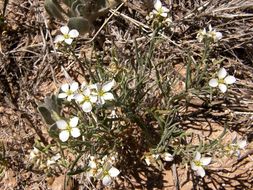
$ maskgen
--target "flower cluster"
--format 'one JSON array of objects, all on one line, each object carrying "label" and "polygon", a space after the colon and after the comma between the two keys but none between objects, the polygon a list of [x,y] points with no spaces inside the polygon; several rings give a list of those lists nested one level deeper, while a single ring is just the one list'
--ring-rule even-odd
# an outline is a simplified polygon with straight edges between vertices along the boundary
[{"label": "flower cluster", "polygon": [[103,83],[99,83],[88,85],[85,83],[82,84],[80,90],[77,82],[74,82],[70,84],[63,84],[61,87],[61,91],[58,96],[58,98],[67,99],[67,101],[75,100],[79,106],[80,105],[82,107],[83,111],[87,113],[92,111],[93,104],[101,105],[105,104],[105,101],[111,100],[115,100],[113,95],[110,91],[115,84],[114,80]]},{"label": "flower cluster", "polygon": [[206,40],[213,40],[211,41],[215,42],[219,41],[222,37],[222,33],[220,32],[216,32],[216,30],[211,28],[213,27],[210,24],[208,30],[208,32],[204,27],[204,29],[199,31],[197,35],[197,40],[200,42],[202,42]]},{"label": "flower cluster", "polygon": [[73,39],[78,37],[79,36],[79,32],[75,29],[70,30],[68,26],[62,26],[60,29],[61,33],[62,33],[61,35],[57,35],[55,38],[54,43],[58,44],[59,43],[65,42],[66,44],[71,45],[73,41]]},{"label": "flower cluster", "polygon": [[227,91],[228,85],[232,84],[236,82],[236,78],[234,76],[228,75],[226,70],[224,69],[226,68],[221,68],[218,72],[217,76],[219,77],[217,78],[212,78],[209,82],[209,86],[213,87],[217,87],[222,91],[220,92],[225,93]]},{"label": "flower cluster", "polygon": [[156,18],[161,22],[166,25],[170,25],[172,22],[171,18],[169,16],[169,11],[170,11],[167,7],[163,6],[160,0],[156,0],[154,3],[154,7],[153,11],[149,13],[149,14],[146,18],[147,20],[151,20],[155,18]]},{"label": "flower cluster", "polygon": [[191,163],[191,169],[195,171],[196,171],[197,175],[203,177],[205,176],[205,172],[204,167],[208,165],[209,164],[210,164],[212,158],[210,157],[202,157],[201,159],[201,154],[198,152],[197,151],[194,159]]},{"label": "flower cluster", "polygon": [[172,161],[174,159],[172,155],[170,153],[166,152],[162,153],[158,153],[149,155],[151,154],[149,154],[145,155],[144,158],[145,161],[148,166],[152,164],[154,164],[158,161],[162,159],[164,161]]},{"label": "flower cluster", "polygon": [[94,178],[98,180],[102,180],[103,185],[107,186],[111,184],[113,179],[119,175],[120,171],[115,167],[113,165],[115,161],[115,157],[111,157],[105,156],[101,159],[97,159],[96,157],[92,156],[90,156],[90,160],[88,165],[89,167],[89,171],[88,169],[87,176],[90,178]]}]

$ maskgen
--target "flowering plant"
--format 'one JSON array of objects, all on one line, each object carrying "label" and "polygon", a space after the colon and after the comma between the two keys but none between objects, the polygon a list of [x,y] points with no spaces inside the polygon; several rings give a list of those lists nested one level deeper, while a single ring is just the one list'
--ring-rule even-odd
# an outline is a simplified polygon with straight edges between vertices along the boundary
[{"label": "flowering plant", "polygon": [[69,122],[67,122],[64,120],[60,120],[56,121],[56,123],[57,127],[62,131],[59,134],[59,138],[62,142],[66,142],[69,138],[71,136],[75,138],[79,137],[81,134],[80,129],[77,127],[79,118],[78,117],[74,117],[72,118],[71,118]]},{"label": "flowering plant", "polygon": [[73,39],[78,37],[79,36],[79,32],[75,29],[70,30],[68,26],[62,26],[60,29],[60,30],[62,34],[56,36],[54,42],[57,43],[65,42],[67,45],[71,45],[73,41]]},{"label": "flowering plant", "polygon": [[222,33],[220,32],[216,32],[216,30],[211,27],[213,26],[209,25],[208,30],[209,28],[208,32],[204,27],[204,29],[199,31],[197,35],[197,40],[200,42],[202,42],[206,40],[210,40],[214,42],[216,42],[222,39]]},{"label": "flowering plant", "polygon": [[224,69],[226,68],[221,68],[218,72],[217,74],[218,78],[212,78],[209,82],[209,86],[214,87],[218,87],[222,93],[225,93],[227,91],[228,87],[228,85],[232,84],[236,82],[236,78],[234,76],[230,75],[228,75],[226,70]]},{"label": "flowering plant", "polygon": [[191,163],[191,166],[192,170],[196,171],[197,175],[202,176],[200,177],[204,177],[205,175],[205,171],[204,167],[210,164],[210,163],[212,159],[211,157],[201,157],[201,156],[200,152],[196,152],[196,154],[194,159]]}]

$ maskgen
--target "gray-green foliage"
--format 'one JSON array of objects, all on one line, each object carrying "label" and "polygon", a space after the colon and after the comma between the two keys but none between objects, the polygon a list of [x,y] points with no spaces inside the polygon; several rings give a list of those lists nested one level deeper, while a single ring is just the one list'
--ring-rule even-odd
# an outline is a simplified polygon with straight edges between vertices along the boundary
[{"label": "gray-green foliage", "polygon": [[38,106],[38,110],[47,124],[49,125],[53,125],[58,118],[57,118],[59,114],[60,110],[60,105],[58,101],[56,96],[54,95],[53,95],[49,97],[45,97],[44,102],[44,103]]},{"label": "gray-green foliage", "polygon": [[72,29],[76,29],[82,34],[88,32],[91,24],[96,18],[102,15],[108,11],[108,9],[118,4],[121,0],[110,1],[106,0],[96,0],[98,1],[90,0],[45,0],[44,4],[46,10],[50,16],[59,19],[63,21],[67,21],[68,22],[68,26]]}]

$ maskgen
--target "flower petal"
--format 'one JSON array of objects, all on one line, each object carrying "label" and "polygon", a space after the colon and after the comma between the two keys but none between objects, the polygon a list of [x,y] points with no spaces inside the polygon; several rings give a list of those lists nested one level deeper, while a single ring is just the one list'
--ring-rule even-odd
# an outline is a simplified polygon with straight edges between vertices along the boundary
[{"label": "flower petal", "polygon": [[217,41],[223,38],[221,37],[223,36],[221,32],[216,32],[216,39]]},{"label": "flower petal", "polygon": [[195,157],[195,159],[193,160],[199,161],[201,157],[200,151],[199,153],[197,150]]},{"label": "flower petal", "polygon": [[162,12],[169,12],[170,11],[167,7],[163,6],[161,8]]},{"label": "flower petal", "polygon": [[64,130],[60,132],[59,137],[62,142],[66,142],[69,138],[69,134],[70,135],[68,131],[66,130]]},{"label": "flower petal", "polygon": [[107,186],[111,184],[112,180],[112,178],[108,175],[107,175],[103,177],[102,182],[104,186]]},{"label": "flower petal", "polygon": [[209,86],[213,87],[217,87],[218,85],[218,79],[211,79],[209,82]]},{"label": "flower petal", "polygon": [[58,98],[66,98],[68,95],[65,93],[60,93],[59,95],[58,93]]},{"label": "flower petal", "polygon": [[117,177],[118,176],[120,172],[117,168],[113,167],[108,171],[108,172],[111,177]]},{"label": "flower petal", "polygon": [[60,29],[60,31],[63,32],[61,33],[65,35],[69,33],[69,27],[67,26],[62,26]]},{"label": "flower petal", "polygon": [[91,89],[95,89],[97,92],[98,90],[100,87],[100,85],[99,84],[93,84],[89,85],[90,90]]},{"label": "flower petal", "polygon": [[71,136],[75,138],[79,137],[81,134],[80,129],[76,127],[75,127],[71,129]]},{"label": "flower petal", "polygon": [[72,40],[74,39],[68,38],[64,40],[66,44],[67,43],[68,45],[72,45],[70,44],[74,41]]},{"label": "flower petal", "polygon": [[90,95],[90,100],[93,104],[94,103],[97,101],[97,96],[94,95]]},{"label": "flower petal", "polygon": [[205,171],[203,167],[199,167],[197,171],[196,171],[199,176],[204,177],[205,175]]},{"label": "flower petal", "polygon": [[69,89],[69,84],[65,83],[67,84],[63,84],[61,87],[61,89],[63,92],[67,92]]},{"label": "flower petal", "polygon": [[52,165],[56,163],[54,160],[47,160],[47,166],[48,166]]},{"label": "flower petal", "polygon": [[67,100],[68,101],[72,101],[70,100],[74,99],[74,94],[70,94],[72,95],[68,95]]},{"label": "flower petal", "polygon": [[95,169],[97,166],[96,162],[92,160],[90,160],[88,166],[93,169]]},{"label": "flower petal", "polygon": [[70,86],[70,90],[73,92],[77,91],[79,86],[80,85],[76,82],[73,82]]},{"label": "flower petal", "polygon": [[91,112],[92,108],[92,104],[89,102],[84,102],[82,105],[82,107],[83,111],[89,113],[87,112]]},{"label": "flower petal", "polygon": [[201,164],[204,166],[208,165],[208,163],[209,165],[212,159],[211,157],[204,157],[200,159]]},{"label": "flower petal", "polygon": [[83,90],[83,94],[86,96],[90,96],[91,92],[92,91],[88,88],[84,88]]},{"label": "flower petal", "polygon": [[244,149],[246,146],[247,145],[247,141],[245,140],[241,140],[237,142],[237,144],[240,149]]},{"label": "flower petal", "polygon": [[52,159],[52,160],[56,161],[60,159],[61,157],[62,156],[58,153],[50,159]]},{"label": "flower petal", "polygon": [[166,152],[163,154],[162,155],[163,160],[168,161],[172,161],[173,160],[173,156],[169,153]]},{"label": "flower petal", "polygon": [[226,77],[227,73],[228,72],[224,69],[226,68],[221,68],[218,72],[218,78],[220,79],[224,79]]},{"label": "flower petal", "polygon": [[112,93],[108,92],[106,93],[104,93],[102,97],[104,100],[114,100],[114,97]]},{"label": "flower petal", "polygon": [[150,157],[146,157],[145,160],[146,164],[149,166],[151,164]]},{"label": "flower petal", "polygon": [[64,41],[65,39],[63,35],[57,35],[54,40],[54,43],[58,43]]},{"label": "flower petal", "polygon": [[71,118],[69,124],[70,124],[70,128],[71,126],[72,128],[77,126],[79,118],[78,117],[75,117]]},{"label": "flower petal", "polygon": [[64,120],[59,120],[55,122],[57,123],[56,124],[58,128],[62,130],[67,128],[68,125],[66,121]]},{"label": "flower petal", "polygon": [[161,1],[160,0],[156,0],[155,5],[154,3],[154,8],[158,11],[161,9],[162,5]]},{"label": "flower petal", "polygon": [[197,170],[199,166],[196,165],[195,162],[192,161],[190,164],[191,165],[191,169],[195,171]]},{"label": "flower petal", "polygon": [[222,93],[225,93],[227,90],[227,86],[224,84],[219,84],[218,86]]},{"label": "flower petal", "polygon": [[113,80],[111,81],[109,81],[103,84],[102,89],[103,92],[107,92],[111,90],[111,88],[115,85],[115,81]]},{"label": "flower petal", "polygon": [[228,75],[224,80],[225,83],[228,84],[232,84],[236,82],[236,78],[234,76]]},{"label": "flower petal", "polygon": [[78,37],[79,33],[76,29],[72,29],[71,31],[70,29],[69,35],[71,38],[75,38]]},{"label": "flower petal", "polygon": [[160,15],[165,18],[166,17],[169,15],[165,12],[161,13]]},{"label": "flower petal", "polygon": [[84,101],[84,96],[81,94],[76,94],[74,97],[76,101],[80,103],[80,102]]}]

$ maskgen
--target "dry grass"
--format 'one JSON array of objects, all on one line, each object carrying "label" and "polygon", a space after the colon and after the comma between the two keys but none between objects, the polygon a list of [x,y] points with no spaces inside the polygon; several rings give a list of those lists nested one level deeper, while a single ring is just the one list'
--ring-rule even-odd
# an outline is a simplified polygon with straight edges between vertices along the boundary
[{"label": "dry grass", "polygon": [[[2,144],[1,149],[5,149],[5,171],[0,185],[1,189],[45,189],[49,188],[45,175],[36,173],[29,168],[27,162],[27,158],[36,138],[41,140],[46,145],[51,140],[47,133],[47,128],[37,111],[37,107],[46,95],[53,93],[64,79],[61,69],[63,65],[73,78],[80,80],[82,73],[81,68],[70,59],[58,56],[53,48],[53,38],[50,34],[55,34],[61,24],[56,21],[49,21],[43,7],[43,1],[35,0],[20,0],[14,1],[10,0],[7,7],[4,17],[6,24],[0,25],[1,50],[0,55],[0,140]],[[222,63],[225,67],[234,72],[238,81],[227,98],[220,97],[213,105],[211,109],[206,107],[200,99],[192,97],[188,110],[182,110],[180,125],[187,130],[202,134],[206,140],[216,138],[225,125],[229,131],[236,131],[242,136],[247,136],[248,141],[252,142],[253,136],[252,120],[253,116],[253,2],[249,0],[211,0],[207,1],[195,0],[171,0],[166,3],[172,9],[173,27],[160,37],[164,40],[155,51],[156,57],[168,63],[167,68],[163,68],[160,72],[173,72],[177,75],[181,75],[184,81],[185,58],[188,54],[188,50],[195,52],[194,57],[199,57],[201,46],[196,39],[196,32],[210,24],[225,35],[222,41],[216,46],[212,57],[225,59]],[[135,59],[133,42],[136,39],[139,50],[145,51],[145,45],[149,39],[148,32],[153,30],[141,23],[146,23],[145,17],[150,10],[149,1],[132,1],[128,0],[117,12],[108,13],[107,17],[115,13],[92,42],[88,42],[95,34],[102,22],[98,19],[94,24],[94,30],[88,35],[82,36],[78,43],[79,56],[88,58],[95,61],[92,51],[104,51],[103,63],[107,66],[110,62],[110,47],[114,44],[122,62],[134,63]],[[194,182],[186,172],[185,168],[177,163],[177,180],[172,180],[175,173],[168,170],[163,174],[153,170],[147,171],[142,164],[131,167],[132,171],[126,171],[126,175],[121,178],[118,189],[176,189],[175,182],[184,189],[192,189]],[[208,178],[202,181],[202,189],[252,189],[253,177],[251,157],[246,156],[241,160],[232,160],[230,169],[226,168],[226,161],[217,166],[214,165]],[[252,154],[252,143],[249,144],[248,155]],[[0,2],[0,9],[4,4]],[[178,91],[182,90],[179,84]],[[138,27],[144,27],[143,31]]]}]

